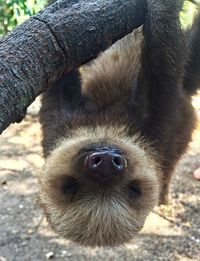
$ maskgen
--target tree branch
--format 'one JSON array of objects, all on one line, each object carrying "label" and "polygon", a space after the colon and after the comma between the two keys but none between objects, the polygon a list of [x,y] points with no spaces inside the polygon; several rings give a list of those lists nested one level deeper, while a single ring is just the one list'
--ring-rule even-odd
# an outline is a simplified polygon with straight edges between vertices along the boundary
[{"label": "tree branch", "polygon": [[27,107],[33,102],[35,98],[62,75],[64,71],[69,71],[73,68],[95,57],[100,50],[104,50],[109,45],[138,27],[143,23],[145,10],[143,0],[87,0],[59,0],[28,20],[13,31],[0,42],[0,133],[11,123],[20,121],[25,116]]}]

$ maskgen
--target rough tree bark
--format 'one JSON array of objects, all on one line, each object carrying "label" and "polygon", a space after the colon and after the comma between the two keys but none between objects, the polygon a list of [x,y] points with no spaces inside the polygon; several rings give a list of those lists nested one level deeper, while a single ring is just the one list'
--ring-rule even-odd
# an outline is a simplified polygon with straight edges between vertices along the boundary
[{"label": "rough tree bark", "polygon": [[0,42],[0,133],[11,123],[20,121],[25,116],[27,107],[33,102],[35,98],[51,84],[61,76],[64,71],[68,71],[77,66],[95,57],[101,49],[103,50],[115,41],[138,27],[143,23],[145,10],[145,5],[143,0],[87,0],[59,0],[28,20],[18,27]]}]

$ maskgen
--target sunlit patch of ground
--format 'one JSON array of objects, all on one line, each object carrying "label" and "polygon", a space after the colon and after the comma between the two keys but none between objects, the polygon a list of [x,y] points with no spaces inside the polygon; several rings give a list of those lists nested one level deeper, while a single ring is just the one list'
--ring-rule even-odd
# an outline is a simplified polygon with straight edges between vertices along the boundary
[{"label": "sunlit patch of ground", "polygon": [[[83,248],[61,238],[50,230],[41,212],[36,203],[38,188],[36,175],[40,170],[43,163],[42,154],[40,144],[40,128],[37,117],[38,103],[29,112],[29,114],[23,122],[19,125],[15,124],[9,127],[0,138],[0,200],[1,204],[0,213],[0,261],[4,260],[9,261],[41,261],[51,257],[54,260],[63,260],[84,261],[88,260],[105,261],[164,260],[178,260],[182,261],[191,260],[200,260],[200,182],[194,179],[192,174],[195,168],[200,167],[200,122],[195,132],[187,154],[183,156],[182,161],[178,164],[171,188],[171,196],[170,205],[166,207],[155,208],[154,212],[150,215],[142,232],[135,237],[130,243],[123,247],[114,248],[96,249]],[[200,96],[194,98],[194,104],[200,120]]]},{"label": "sunlit patch of ground", "polygon": [[197,146],[197,148],[200,152],[200,90],[197,95],[193,97],[193,106],[195,107],[198,120],[197,123],[196,127],[196,131],[194,131],[194,137],[193,139],[195,144],[193,144],[196,148]]}]

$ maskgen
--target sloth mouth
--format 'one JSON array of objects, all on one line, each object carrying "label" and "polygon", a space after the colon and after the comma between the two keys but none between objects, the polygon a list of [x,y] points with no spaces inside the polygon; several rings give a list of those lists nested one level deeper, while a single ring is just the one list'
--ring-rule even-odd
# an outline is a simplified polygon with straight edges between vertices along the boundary
[{"label": "sloth mouth", "polygon": [[121,154],[123,153],[119,148],[105,144],[88,144],[90,145],[86,146],[79,151],[78,154],[79,155],[85,154],[89,154],[90,152],[97,151],[108,151],[122,155]]}]

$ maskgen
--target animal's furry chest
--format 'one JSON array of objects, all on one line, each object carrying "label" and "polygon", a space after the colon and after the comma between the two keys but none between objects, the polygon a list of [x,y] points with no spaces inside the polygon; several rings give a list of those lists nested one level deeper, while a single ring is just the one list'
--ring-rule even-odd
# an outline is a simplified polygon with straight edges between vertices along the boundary
[{"label": "animal's furry chest", "polygon": [[82,85],[81,83],[82,92],[85,96],[89,98],[93,103],[100,107],[106,107],[114,103],[115,105],[118,101],[122,102],[126,102],[128,98],[131,94],[133,90],[138,74],[140,68],[141,48],[143,38],[142,33],[142,28],[139,28],[128,35],[114,44],[107,50],[103,53],[99,55],[96,59],[80,68],[81,77]]}]

